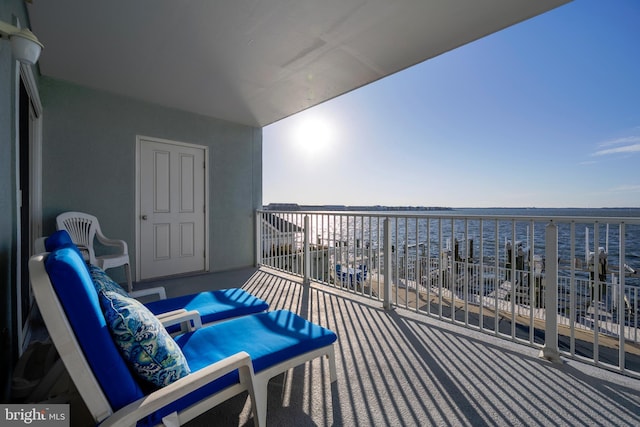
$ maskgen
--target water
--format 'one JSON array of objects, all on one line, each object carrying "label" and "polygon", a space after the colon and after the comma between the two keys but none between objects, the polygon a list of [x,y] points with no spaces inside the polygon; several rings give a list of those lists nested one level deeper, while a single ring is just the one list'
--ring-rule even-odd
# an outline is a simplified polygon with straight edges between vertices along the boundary
[{"label": "water", "polygon": [[460,208],[449,211],[455,214],[467,215],[504,215],[509,216],[513,215],[526,216],[560,216],[583,217],[631,217],[640,218],[640,208],[598,208],[594,209],[590,208]]},{"label": "water", "polygon": [[[452,211],[457,215],[508,216],[528,216],[532,217],[549,216],[588,217],[627,218],[640,218],[640,208],[591,209],[569,208],[560,209],[556,208],[490,208],[469,208]],[[597,248],[605,248],[610,263],[618,263],[619,246],[620,238],[619,233],[620,229],[618,225],[601,224],[598,228],[599,239],[597,245],[593,244],[595,232],[593,223],[576,223],[574,240],[577,254],[584,257],[588,247],[588,251],[597,253]],[[527,240],[529,246],[534,248],[536,253],[542,253],[544,249],[544,229],[546,222],[534,223],[535,232],[530,231],[531,225],[527,222],[517,222],[516,227],[516,240]],[[625,263],[640,267],[640,225],[636,224],[625,225]],[[571,225],[561,222],[558,226],[559,242],[559,252],[561,256],[569,257]],[[501,235],[511,240],[509,234],[513,235],[513,230],[501,230]]]},{"label": "water", "polygon": [[[482,242],[483,262],[491,262],[497,258],[502,264],[509,255],[507,242],[520,242],[523,249],[539,256],[544,256],[546,220],[523,220],[513,221],[510,217],[522,216],[531,217],[603,217],[612,218],[612,224],[587,222],[576,221],[572,232],[571,224],[558,221],[558,248],[561,264],[568,265],[582,263],[585,267],[592,252],[598,253],[598,248],[605,248],[609,268],[619,265],[620,254],[620,227],[618,223],[620,218],[640,218],[640,208],[594,209],[569,208],[565,209],[528,208],[464,208],[430,213],[433,217],[423,216],[422,212],[404,211],[397,213],[402,216],[391,221],[392,243],[399,249],[420,247],[424,254],[429,247],[431,256],[437,256],[441,248],[453,249],[456,241],[460,257],[478,256]],[[311,228],[319,243],[334,245],[338,242],[363,246],[382,247],[383,217],[390,212],[365,212],[359,215],[347,214],[329,214],[312,217]],[[625,224],[624,263],[640,271],[640,224]],[[640,278],[630,278],[626,284],[640,287]],[[501,218],[482,221],[475,216]],[[594,245],[596,231],[599,239]],[[529,259],[527,251],[524,259]]]}]

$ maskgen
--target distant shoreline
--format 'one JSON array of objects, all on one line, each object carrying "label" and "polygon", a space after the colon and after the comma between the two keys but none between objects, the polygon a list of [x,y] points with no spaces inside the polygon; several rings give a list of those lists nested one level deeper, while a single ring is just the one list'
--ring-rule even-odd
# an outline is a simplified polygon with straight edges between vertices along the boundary
[{"label": "distant shoreline", "polygon": [[294,211],[450,211],[454,208],[446,207],[418,206],[387,206],[375,205],[371,206],[343,205],[300,205],[293,203],[271,203],[263,207],[266,210]]},{"label": "distant shoreline", "polygon": [[430,206],[397,206],[375,205],[301,205],[294,203],[271,203],[262,207],[264,210],[279,211],[348,211],[352,212],[363,211],[437,211],[486,210],[501,210],[544,211],[594,211],[598,210],[609,211],[635,211],[639,209],[638,207],[611,207],[589,208],[568,207],[560,208],[517,207],[456,207]]}]

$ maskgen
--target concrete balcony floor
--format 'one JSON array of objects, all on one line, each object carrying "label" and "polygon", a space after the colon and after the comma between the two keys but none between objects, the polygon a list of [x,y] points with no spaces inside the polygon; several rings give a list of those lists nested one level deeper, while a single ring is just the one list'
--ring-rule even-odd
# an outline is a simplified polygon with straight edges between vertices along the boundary
[{"label": "concrete balcony floor", "polygon": [[[303,286],[300,278],[262,268],[187,277],[144,283],[140,287],[163,285],[170,296],[210,289],[239,286],[270,303],[272,309],[288,309],[335,331],[340,338],[336,346],[337,382],[329,385],[328,362],[319,359],[296,368],[269,383],[268,424],[276,426],[546,426],[607,426],[640,425],[640,381],[572,360],[552,363],[538,357],[539,350],[454,325],[401,309],[383,310],[380,303],[322,285]],[[253,425],[249,401],[246,394],[231,399],[189,423],[189,426],[236,426]]]}]

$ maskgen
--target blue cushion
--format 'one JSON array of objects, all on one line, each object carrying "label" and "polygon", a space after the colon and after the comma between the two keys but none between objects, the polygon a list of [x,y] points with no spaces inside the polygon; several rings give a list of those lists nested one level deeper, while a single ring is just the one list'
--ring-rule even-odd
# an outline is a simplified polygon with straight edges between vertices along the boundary
[{"label": "blue cushion", "polygon": [[[184,308],[189,311],[194,310],[199,313],[203,324],[209,323],[225,319],[266,311],[269,307],[266,302],[239,288],[228,289],[175,297],[151,302],[145,304],[154,314],[158,314]],[[178,326],[167,328],[171,332],[179,330]]]},{"label": "blue cushion", "polygon": [[[181,309],[189,311],[195,310],[199,313],[203,324],[245,315],[266,311],[269,305],[264,301],[239,288],[204,292],[149,302],[143,304],[155,315]],[[125,296],[130,296],[121,286],[112,280],[104,270],[97,266],[87,265],[97,291],[113,291]],[[180,329],[179,325],[174,325],[167,328],[168,332],[176,332]]]},{"label": "blue cushion", "polygon": [[116,344],[129,364],[140,377],[156,386],[161,387],[168,385],[190,373],[189,366],[180,349],[156,317],[139,301],[116,292],[104,291],[99,293],[100,301],[109,328]]},{"label": "blue cushion", "polygon": [[[306,352],[326,346],[336,341],[337,337],[334,332],[314,324],[291,312],[283,310],[266,313],[260,313],[233,319],[212,325],[178,336],[174,338],[180,347],[193,373],[194,372],[241,351],[246,351],[251,357],[255,373],[257,373],[278,363]],[[158,420],[170,413],[181,409],[205,397],[239,381],[237,371],[234,371],[156,412],[152,418]]]},{"label": "blue cushion", "polygon": [[143,396],[142,391],[119,352],[114,343],[106,324],[95,288],[82,258],[77,251],[70,247],[62,247],[50,253],[46,258],[45,267],[54,288],[84,354],[95,376],[113,409],[117,410],[129,403]]},{"label": "blue cushion", "polygon": [[61,247],[69,245],[74,245],[71,237],[66,230],[59,230],[54,233],[45,239],[45,248],[47,252],[51,252]]},{"label": "blue cushion", "polygon": [[103,269],[95,265],[89,264],[88,268],[90,275],[95,287],[98,294],[103,291],[107,291],[119,293],[120,295],[128,297],[128,293],[118,284],[111,279]]},{"label": "blue cushion", "polygon": [[332,331],[310,322],[287,310],[278,310],[272,312],[262,313],[236,318],[180,335],[174,338],[181,348],[193,372],[240,351],[246,351],[251,357],[255,373],[292,357],[332,344],[338,337]]},{"label": "blue cushion", "polygon": [[[77,252],[80,258],[84,260],[83,256],[76,244],[72,241],[71,237],[66,230],[58,230],[50,236],[45,239],[45,249],[47,252],[51,252],[57,249],[64,248],[70,248]],[[85,262],[85,268],[86,266],[86,260]]]}]

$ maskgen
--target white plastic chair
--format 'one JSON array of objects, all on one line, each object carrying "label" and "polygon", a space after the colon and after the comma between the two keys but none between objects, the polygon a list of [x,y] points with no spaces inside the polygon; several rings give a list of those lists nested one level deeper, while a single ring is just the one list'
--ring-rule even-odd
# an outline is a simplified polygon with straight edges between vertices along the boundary
[{"label": "white plastic chair", "polygon": [[[92,215],[80,212],[65,212],[56,217],[57,230],[66,230],[70,235],[74,243],[78,246],[86,261],[105,270],[116,267],[124,266],[125,273],[127,281],[128,293],[133,291],[130,267],[130,261],[127,243],[123,240],[107,238],[102,232],[97,218]],[[118,253],[96,256],[93,246],[94,238],[97,238],[100,243],[106,246],[118,247],[120,249]]]}]

